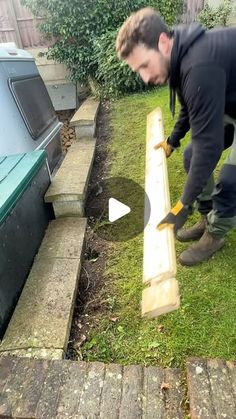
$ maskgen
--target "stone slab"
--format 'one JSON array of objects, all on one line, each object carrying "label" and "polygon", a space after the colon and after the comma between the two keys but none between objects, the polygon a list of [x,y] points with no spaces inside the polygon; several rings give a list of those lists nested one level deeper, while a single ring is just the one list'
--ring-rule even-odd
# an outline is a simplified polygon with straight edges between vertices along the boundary
[{"label": "stone slab", "polygon": [[[30,367],[27,372],[27,376],[24,377],[24,384],[21,390],[21,395],[16,394],[16,398],[15,403],[12,403],[12,416],[15,418],[32,418],[36,417],[36,411],[38,403],[41,397],[41,393],[44,385],[44,382],[47,376],[50,364],[45,360],[39,360],[35,363],[30,362]],[[11,388],[9,384],[10,390]]]},{"label": "stone slab", "polygon": [[15,369],[18,362],[18,360],[13,358],[8,358],[6,359],[1,359],[0,357],[0,416],[1,418],[6,417],[10,417],[11,413],[11,406],[8,400],[8,399],[6,392],[5,394],[3,389],[7,387],[7,383],[12,375],[14,375],[14,369]]},{"label": "stone slab", "polygon": [[107,364],[106,367],[103,387],[100,408],[100,419],[106,419],[110,417],[114,419],[119,419],[119,411],[121,399],[122,387],[123,369],[121,365],[113,364]]},{"label": "stone slab", "polygon": [[99,417],[99,412],[101,400],[101,395],[103,387],[104,382],[105,368],[105,364],[99,362],[89,363],[86,379],[84,383],[79,405],[79,410],[80,418],[94,418]]},{"label": "stone slab", "polygon": [[63,361],[51,361],[49,367],[48,373],[43,386],[40,399],[37,405],[35,418],[52,419],[56,417],[57,409],[60,391],[66,379],[67,375],[67,363],[63,363]]},{"label": "stone slab", "polygon": [[[69,152],[71,149],[71,147],[76,149],[76,147],[80,147],[78,148],[82,151],[81,152],[87,149],[89,145],[90,147],[92,143],[93,144],[96,144],[97,139],[96,138],[86,137],[82,137],[79,142],[79,146],[77,142],[73,143],[72,144],[68,151]],[[64,159],[65,162],[66,160],[66,159],[67,153]]]},{"label": "stone slab", "polygon": [[162,383],[165,381],[164,371],[163,369],[150,366],[144,369],[144,384],[143,407],[143,416],[147,419],[163,419],[165,416],[165,396],[161,388]]},{"label": "stone slab", "polygon": [[33,266],[15,310],[1,345],[0,346],[0,351],[6,351],[19,349],[36,348],[51,348],[64,350],[66,346],[70,328],[74,301],[78,283],[78,278],[80,263],[78,259],[58,259],[42,257],[36,260]]},{"label": "stone slab", "polygon": [[1,393],[0,398],[0,418],[12,417],[13,413],[14,406],[16,406],[21,399],[23,394],[27,379],[29,373],[32,368],[32,362],[27,362],[23,359],[20,358],[15,360],[15,366],[13,370],[9,376],[7,381]]},{"label": "stone slab", "polygon": [[90,125],[79,125],[75,127],[75,132],[76,140],[80,141],[81,138],[85,137],[89,138],[93,138],[95,136],[96,128],[96,124],[92,124]]},{"label": "stone slab", "polygon": [[76,201],[76,200],[69,201],[62,200],[64,201],[55,201],[53,202],[53,206],[54,214],[57,219],[61,217],[84,217],[84,204],[83,200],[79,201],[81,200]]},{"label": "stone slab", "polygon": [[82,164],[76,168],[69,169],[65,167],[61,167],[58,171],[54,179],[45,196],[45,202],[64,201],[80,200],[84,199],[85,195],[85,188],[90,171],[90,166]]},{"label": "stone slab", "polygon": [[191,417],[193,419],[216,419],[220,418],[231,419],[236,417],[236,409],[235,386],[234,378],[236,373],[236,364],[217,359],[206,360],[195,358],[190,358],[187,363],[187,380],[189,393]]},{"label": "stone slab", "polygon": [[91,159],[91,155],[93,155],[93,152],[96,145],[96,139],[89,139],[83,138],[79,143],[77,142],[73,143],[69,149],[63,161],[63,166],[68,168],[77,167],[81,165],[82,164],[86,164],[90,163]]},{"label": "stone slab", "polygon": [[233,393],[232,388],[232,384],[230,374],[227,366],[225,361],[218,359],[207,360],[207,366],[210,383],[211,387],[212,403],[215,409],[218,418],[223,418],[227,419],[236,418],[236,400]]},{"label": "stone slab", "polygon": [[87,222],[87,218],[70,217],[66,217],[51,221],[49,225],[38,253],[37,258],[45,257],[50,258],[59,258],[80,259],[81,257],[84,241],[84,237],[86,229]]},{"label": "stone slab", "polygon": [[176,369],[168,368],[164,370],[165,372],[165,383],[167,384],[167,388],[162,390],[165,394],[165,399],[167,414],[170,418],[180,419],[184,419],[184,416],[182,406],[185,398],[184,389],[182,384],[182,380],[181,369]]},{"label": "stone slab", "polygon": [[3,389],[9,377],[12,373],[14,368],[15,368],[17,361],[18,360],[11,357],[7,357],[6,359],[0,358],[0,394],[2,394]]},{"label": "stone slab", "polygon": [[95,140],[89,140],[86,145],[84,140],[82,144],[78,143],[73,144],[67,154],[61,166],[55,176],[45,196],[45,202],[63,201],[84,200],[88,181],[93,162],[95,150],[96,142]]},{"label": "stone slab", "polygon": [[214,407],[212,404],[210,383],[207,368],[206,361],[202,359],[194,358],[190,358],[187,362],[187,379],[189,396],[191,416],[191,419],[216,419]]},{"label": "stone slab", "polygon": [[20,358],[18,357],[25,358],[31,358],[36,360],[39,359],[55,360],[59,360],[64,358],[65,352],[63,349],[43,348],[42,349],[34,348],[28,348],[26,349],[12,350],[0,352],[0,359],[2,358],[13,357]]},{"label": "stone slab", "polygon": [[228,368],[229,373],[231,380],[232,386],[232,390],[234,395],[235,401],[236,399],[236,361],[227,361],[226,364]]},{"label": "stone slab", "polygon": [[76,112],[72,118],[70,122],[71,127],[72,126],[77,126],[81,124],[84,125],[89,125],[95,123],[99,107],[99,102],[95,98],[89,97],[89,98],[85,100]]},{"label": "stone slab", "polygon": [[142,393],[143,371],[141,366],[130,365],[124,367],[123,374],[123,388],[121,400],[120,411],[120,417],[123,419],[135,419],[142,418]]},{"label": "stone slab", "polygon": [[79,413],[79,404],[83,389],[84,384],[87,376],[88,364],[85,362],[74,362],[68,361],[63,363],[63,367],[67,368],[66,376],[60,390],[58,400],[56,418],[59,419],[80,419],[81,417]]}]

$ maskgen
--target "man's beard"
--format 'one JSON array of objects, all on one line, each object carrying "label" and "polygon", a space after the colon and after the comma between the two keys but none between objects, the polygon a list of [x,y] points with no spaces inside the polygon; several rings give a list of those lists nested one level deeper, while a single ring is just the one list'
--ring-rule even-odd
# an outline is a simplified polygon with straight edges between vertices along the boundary
[{"label": "man's beard", "polygon": [[170,67],[169,63],[165,58],[165,69],[167,69],[167,73],[164,79],[163,77],[163,80],[159,80],[159,77],[154,77],[148,82],[155,85],[166,85],[169,79],[170,75]]}]

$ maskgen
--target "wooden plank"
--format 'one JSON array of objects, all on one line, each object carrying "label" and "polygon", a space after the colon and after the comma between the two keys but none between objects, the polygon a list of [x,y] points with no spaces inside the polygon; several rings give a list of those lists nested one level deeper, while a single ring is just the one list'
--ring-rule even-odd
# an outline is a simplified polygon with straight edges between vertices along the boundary
[{"label": "wooden plank", "polygon": [[64,361],[63,366],[67,368],[67,373],[63,384],[60,391],[57,409],[56,419],[80,419],[79,408],[79,403],[82,393],[84,383],[85,383],[88,366],[86,362],[78,362]]},{"label": "wooden plank", "polygon": [[179,308],[180,303],[178,283],[175,278],[176,272],[176,260],[173,228],[167,227],[161,230],[157,230],[157,225],[171,209],[170,200],[166,156],[163,147],[155,150],[155,146],[162,142],[164,138],[162,115],[161,109],[158,108],[148,115],[147,120],[146,157],[146,171],[145,190],[150,202],[145,201],[145,218],[146,220],[150,204],[151,208],[151,212],[149,220],[144,230],[144,247],[143,270],[143,282],[150,286],[143,291],[142,296],[142,315],[151,318],[170,312]]},{"label": "wooden plank", "polygon": [[191,419],[215,419],[217,418],[215,410],[212,402],[211,393],[211,388],[206,363],[203,359],[192,358],[187,361],[187,381],[189,394],[190,408]]},{"label": "wooden plank", "polygon": [[212,359],[207,361],[207,366],[208,370],[209,378],[211,385],[212,400],[216,413],[216,418],[222,418],[229,419],[236,418],[236,407],[235,400],[232,389],[231,378],[225,361],[218,359]]},{"label": "wooden plank", "polygon": [[106,419],[110,417],[113,419],[119,419],[119,410],[121,397],[122,387],[122,366],[115,364],[110,364],[106,366],[105,375],[103,388],[101,400],[100,413],[100,419]]},{"label": "wooden plank", "polygon": [[161,419],[165,418],[165,401],[164,394],[161,389],[161,386],[165,379],[164,374],[164,370],[159,368],[153,367],[144,368],[144,386],[143,409],[143,417],[146,419]]},{"label": "wooden plank", "polygon": [[[176,261],[174,239],[173,229],[168,227],[160,231],[156,228],[157,225],[171,209],[169,191],[166,157],[163,149],[154,150],[154,146],[163,141],[164,137],[162,115],[161,109],[159,107],[147,116],[146,160],[146,171],[145,190],[150,202],[151,210],[149,221],[144,230],[144,250],[143,273],[143,279],[144,283],[149,283],[153,280],[157,281],[174,277],[176,273]],[[147,203],[145,203],[145,220],[148,209]]]},{"label": "wooden plank", "polygon": [[80,414],[79,418],[94,418],[99,417],[100,404],[101,398],[101,394],[103,386],[105,370],[105,364],[98,362],[93,363],[89,364],[87,377],[84,383],[83,390],[80,400],[79,409],[79,414]]},{"label": "wooden plank", "polygon": [[142,402],[143,380],[143,370],[141,366],[128,365],[124,367],[123,376],[123,388],[120,409],[120,418],[125,419],[137,419],[142,418]]},{"label": "wooden plank", "polygon": [[158,316],[175,310],[179,308],[180,304],[179,291],[178,282],[175,278],[170,278],[156,284],[153,284],[149,287],[144,289],[142,293],[142,317],[153,318]]}]

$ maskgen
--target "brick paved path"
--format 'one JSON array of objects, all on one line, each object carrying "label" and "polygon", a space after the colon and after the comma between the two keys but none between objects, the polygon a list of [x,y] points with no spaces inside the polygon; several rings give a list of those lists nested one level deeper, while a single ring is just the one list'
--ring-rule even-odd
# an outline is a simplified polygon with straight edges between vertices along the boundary
[{"label": "brick paved path", "polygon": [[[184,411],[187,392],[179,369],[163,369],[155,367],[129,366],[123,367],[117,364],[91,363],[62,360],[54,361],[12,357],[1,357],[0,362],[0,418],[31,419],[39,418],[58,419],[93,419],[97,418],[106,419],[184,419],[188,417]],[[193,358],[187,361],[187,380],[191,419],[236,419],[236,363],[219,360],[207,360]]]},{"label": "brick paved path", "polygon": [[78,418],[129,419],[145,418],[150,419],[174,419],[184,418],[181,406],[184,397],[182,388],[180,371],[173,369],[161,369],[154,367],[129,366],[123,367],[116,364],[91,363],[62,360],[55,361],[41,360],[35,360],[24,358],[1,358],[0,363],[0,418],[43,418],[54,419]]}]

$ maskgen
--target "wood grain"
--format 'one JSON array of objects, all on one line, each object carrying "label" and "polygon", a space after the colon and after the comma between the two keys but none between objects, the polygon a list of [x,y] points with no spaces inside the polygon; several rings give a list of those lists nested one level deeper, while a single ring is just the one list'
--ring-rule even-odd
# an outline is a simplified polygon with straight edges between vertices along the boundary
[{"label": "wood grain", "polygon": [[[161,108],[157,108],[147,116],[146,158],[146,165],[145,190],[151,206],[151,214],[144,230],[144,247],[143,270],[143,283],[150,286],[143,291],[142,298],[142,315],[151,318],[168,312],[176,309],[180,306],[179,290],[178,283],[175,278],[176,272],[176,259],[174,239],[174,235],[172,227],[167,227],[161,230],[157,230],[157,225],[171,209],[166,156],[163,148],[155,149],[154,147],[164,141],[164,132]],[[148,213],[148,203],[145,201],[145,221]]]}]

